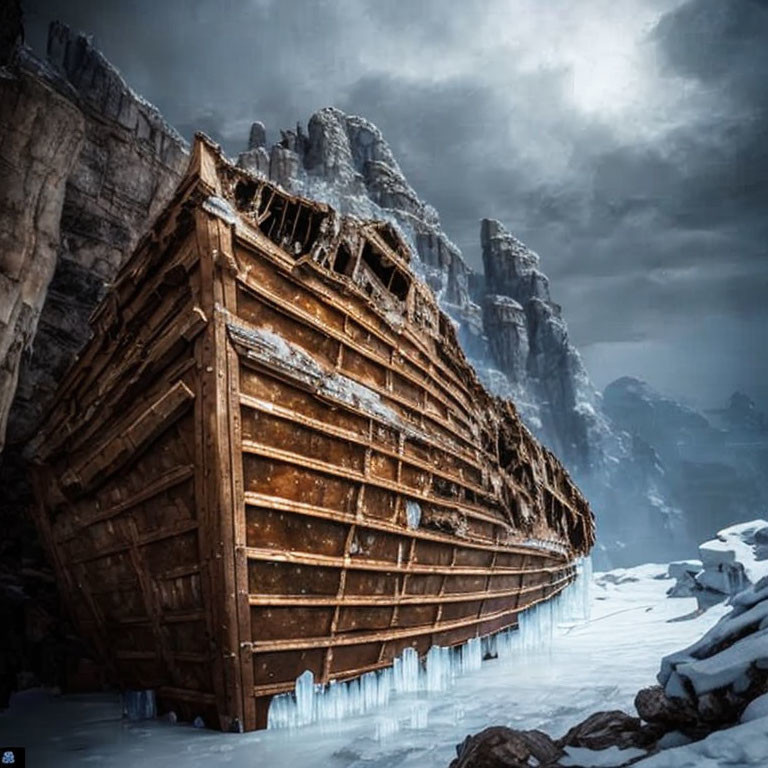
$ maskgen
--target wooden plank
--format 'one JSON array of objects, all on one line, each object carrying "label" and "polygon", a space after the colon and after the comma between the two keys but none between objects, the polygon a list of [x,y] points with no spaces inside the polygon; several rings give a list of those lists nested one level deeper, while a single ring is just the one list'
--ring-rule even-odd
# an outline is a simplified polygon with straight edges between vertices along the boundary
[{"label": "wooden plank", "polygon": [[[324,421],[308,417],[278,404],[265,401],[242,393],[239,399],[244,406],[306,427],[321,434],[337,437],[351,443],[370,448],[382,455],[401,461],[409,466],[416,468],[455,483],[463,488],[489,500],[493,503],[498,503],[498,499],[488,489],[464,479],[460,474],[454,474],[439,469],[427,462],[388,447],[382,443],[375,443],[370,438],[366,439],[359,434]],[[443,454],[444,448],[435,445],[435,450]],[[386,424],[381,420],[376,420],[378,424]]]},{"label": "wooden plank", "polygon": [[[341,557],[254,547],[246,547],[246,553],[248,558],[253,560],[292,563],[312,566],[375,571],[386,573],[407,573],[409,566],[390,561],[373,560],[369,558]],[[482,575],[486,575],[488,571],[487,567],[447,566],[414,563],[410,567],[411,572],[421,574]],[[498,567],[496,572],[500,575],[518,575],[526,573],[549,573],[561,570],[562,566],[557,567],[541,567],[524,571],[516,568]]]},{"label": "wooden plank", "polygon": [[[174,538],[185,533],[198,529],[198,520],[192,520],[183,522],[167,528],[161,529],[150,534],[146,534],[139,539],[138,545],[141,546],[170,538]],[[130,548],[131,543],[122,542],[101,549],[95,553],[71,559],[69,564],[76,565],[86,563],[126,551]]]},{"label": "wooden plank", "polygon": [[327,462],[302,456],[286,450],[260,444],[252,440],[244,439],[242,443],[242,452],[277,460],[317,472],[358,482],[364,482],[421,501],[427,501],[431,505],[441,507],[496,525],[511,528],[508,520],[486,513],[483,508],[465,502],[453,501],[425,492],[420,492],[413,487],[382,478],[373,476],[366,478],[363,473]]},{"label": "wooden plank", "polygon": [[279,651],[292,651],[326,647],[330,645],[335,647],[350,646],[394,640],[448,631],[464,627],[472,626],[525,610],[552,598],[566,587],[573,579],[564,579],[561,586],[540,599],[532,601],[517,608],[508,608],[488,614],[480,618],[476,617],[447,621],[436,627],[433,624],[372,632],[360,632],[349,635],[341,634],[331,637],[301,638],[285,640],[254,642],[252,648],[254,654]]},{"label": "wooden plank", "polygon": [[194,472],[194,465],[183,465],[172,468],[129,499],[107,508],[85,518],[73,518],[72,524],[65,533],[60,534],[56,539],[59,544],[64,543],[74,538],[82,531],[98,522],[102,522],[117,516],[174,487],[184,482],[192,477]]},{"label": "wooden plank", "polygon": [[[246,287],[275,309],[285,315],[301,321],[306,325],[346,346],[385,369],[389,369],[391,365],[386,358],[380,357],[342,333],[328,327],[305,311],[287,302],[258,283],[247,273],[243,273],[241,279]],[[428,418],[453,434],[455,438],[474,448],[470,423],[467,415],[458,416],[455,411],[448,411],[457,417],[456,422],[444,421],[431,414],[425,414]],[[397,393],[361,380],[348,370],[344,370],[343,375],[373,390],[385,400],[390,400],[410,411],[415,410],[412,402],[402,397]],[[417,387],[426,387],[424,383],[414,379],[413,385]],[[430,394],[438,400],[442,397],[430,388]],[[398,375],[407,378],[405,370],[396,370]],[[237,321],[246,325],[247,321],[239,316]],[[456,429],[455,423],[461,424],[462,432]]]},{"label": "wooden plank", "polygon": [[[541,547],[533,547],[514,540],[507,544],[498,544],[496,539],[483,539],[476,535],[471,539],[430,531],[423,528],[405,529],[400,525],[377,518],[364,518],[358,521],[355,515],[337,511],[332,509],[250,491],[245,493],[246,505],[289,512],[310,517],[326,519],[342,523],[356,523],[361,527],[373,530],[416,537],[424,540],[456,545],[464,549],[471,549],[504,552],[528,555],[533,551],[536,556],[551,558],[563,558],[562,552],[557,550],[548,550]],[[559,548],[563,543],[554,539],[548,542],[541,540]]]},{"label": "wooden plank", "polygon": [[[230,343],[226,330],[220,330],[217,324],[217,344],[223,345],[220,353],[226,364],[225,390],[227,422],[225,437],[228,451],[227,461],[230,469],[233,560],[233,572],[237,626],[237,653],[240,669],[240,691],[242,716],[239,729],[252,730],[257,726],[255,703],[250,693],[253,686],[253,666],[249,648],[252,638],[249,601],[248,578],[246,519],[242,458],[242,439],[239,379],[239,357]],[[233,313],[237,310],[237,293],[233,272],[219,268],[218,273],[221,284],[223,306]],[[231,229],[218,220],[219,246],[227,262],[236,264],[232,244]]]},{"label": "wooden plank", "polygon": [[66,471],[60,480],[63,487],[88,487],[97,476],[101,481],[117,470],[160,433],[170,427],[182,414],[195,396],[193,392],[183,381],[179,381],[132,421],[116,425],[112,435],[79,464]]},{"label": "wooden plank", "polygon": [[200,544],[203,598],[208,608],[207,630],[211,649],[210,665],[212,682],[220,725],[224,730],[229,724],[229,695],[227,689],[222,638],[223,615],[220,552],[218,521],[218,501],[216,487],[218,480],[214,438],[211,433],[210,408],[215,397],[216,377],[214,366],[214,331],[212,325],[214,302],[213,292],[214,270],[213,244],[209,241],[207,217],[199,208],[195,214],[197,245],[199,256],[201,282],[200,309],[208,321],[204,333],[196,339],[195,350],[199,380],[198,396],[195,403],[196,442],[196,496],[201,523]]}]

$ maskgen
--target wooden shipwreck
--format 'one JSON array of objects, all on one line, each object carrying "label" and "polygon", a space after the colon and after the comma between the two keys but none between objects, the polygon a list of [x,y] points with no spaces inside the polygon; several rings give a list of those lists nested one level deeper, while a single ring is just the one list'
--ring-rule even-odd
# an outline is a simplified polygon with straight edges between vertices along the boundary
[{"label": "wooden shipwreck", "polygon": [[197,136],[190,167],[174,198],[129,259],[92,318],[93,337],[65,378],[32,450],[36,467],[36,518],[76,625],[103,658],[115,681],[129,688],[155,688],[160,707],[226,730],[264,728],[270,697],[292,690],[297,676],[310,669],[318,682],[349,679],[386,666],[408,646],[423,656],[432,645],[451,646],[516,625],[519,612],[560,593],[574,577],[576,558],[588,552],[594,540],[593,514],[559,462],[523,426],[512,403],[488,395],[460,349],[452,322],[439,310],[432,292],[411,273],[409,248],[392,225],[341,216],[328,206],[298,197],[232,166],[208,138]]}]

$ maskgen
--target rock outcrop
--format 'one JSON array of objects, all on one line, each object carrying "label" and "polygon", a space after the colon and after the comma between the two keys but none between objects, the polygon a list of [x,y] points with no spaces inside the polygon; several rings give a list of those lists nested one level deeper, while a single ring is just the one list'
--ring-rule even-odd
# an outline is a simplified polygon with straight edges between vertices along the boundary
[{"label": "rock outcrop", "polygon": [[[165,123],[157,110],[134,93],[85,35],[76,35],[61,24],[51,25],[46,62],[38,61],[28,49],[19,49],[19,80],[34,80],[36,87],[51,90],[73,123],[55,125],[48,114],[38,127],[20,120],[16,123],[21,139],[40,141],[40,134],[50,131],[69,166],[56,176],[56,164],[50,164],[45,184],[46,194],[55,197],[58,205],[47,215],[51,222],[45,232],[33,223],[26,231],[50,242],[47,281],[36,281],[34,302],[40,307],[34,343],[15,338],[28,352],[21,362],[18,387],[8,421],[7,442],[22,443],[29,439],[58,382],[87,337],[87,318],[103,291],[152,218],[170,198],[186,165],[187,143]],[[36,211],[35,200],[26,192],[20,200],[24,210]],[[26,115],[40,114],[43,104],[27,106]],[[28,165],[23,152],[14,155],[21,168]]]},{"label": "rock outcrop", "polygon": [[0,165],[3,170],[3,181],[0,187],[0,452],[3,446],[7,421],[18,380],[22,354],[31,349],[48,288],[55,270],[60,243],[60,224],[65,197],[65,186],[83,144],[85,133],[85,119],[80,109],[45,80],[23,65],[23,58],[21,62],[11,60],[0,80]]},{"label": "rock outcrop", "polygon": [[115,68],[95,49],[90,39],[56,23],[51,26],[47,59],[40,59],[24,45],[19,4],[5,3],[0,14],[0,313],[0,449],[5,444],[0,463],[0,523],[5,535],[0,538],[0,707],[14,688],[40,684],[67,685],[71,691],[88,676],[87,650],[73,637],[59,608],[56,586],[25,510],[31,495],[22,451],[63,374],[88,337],[87,318],[121,263],[174,190],[188,159],[186,142],[164,122],[158,111],[129,88]]},{"label": "rock outcrop", "polygon": [[[673,747],[701,740],[713,732],[768,715],[768,576],[732,597],[732,610],[692,646],[663,658],[658,676],[659,684],[640,690],[635,698],[636,717],[617,710],[595,713],[569,730],[561,739],[555,740],[538,731],[518,731],[508,728],[492,727],[466,739],[457,748],[457,757],[449,768],[555,768],[578,765],[609,765],[617,767],[642,764],[644,759]],[[668,763],[656,761],[655,765],[677,764],[672,757]]]},{"label": "rock outcrop", "polygon": [[718,532],[715,538],[698,546],[700,559],[676,562],[669,564],[668,575],[676,579],[676,583],[667,593],[672,597],[696,597],[702,606],[714,604],[738,593],[768,576],[768,521],[760,519],[727,527]]},{"label": "rock outcrop", "polygon": [[703,532],[724,528],[736,520],[750,519],[768,505],[768,419],[747,396],[735,393],[725,409],[703,412],[661,394],[644,382],[630,377],[623,377],[608,385],[603,394],[604,411],[616,426],[652,448],[665,472],[666,500],[681,511],[687,528],[686,534],[693,544],[701,540]]},{"label": "rock outcrop", "polygon": [[551,446],[577,474],[584,475],[596,468],[603,446],[591,444],[591,433],[602,430],[597,413],[597,394],[589,379],[579,354],[569,341],[567,327],[562,318],[560,306],[551,300],[548,278],[539,269],[540,257],[512,235],[496,220],[484,219],[481,226],[481,241],[486,286],[492,286],[493,293],[486,292],[483,298],[484,326],[493,361],[506,376],[514,388],[527,393],[527,400],[536,404],[536,420]]}]

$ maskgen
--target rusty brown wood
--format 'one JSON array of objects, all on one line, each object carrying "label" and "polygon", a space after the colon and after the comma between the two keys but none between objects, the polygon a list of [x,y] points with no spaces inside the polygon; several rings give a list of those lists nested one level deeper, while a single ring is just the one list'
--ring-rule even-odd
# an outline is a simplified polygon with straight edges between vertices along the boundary
[{"label": "rusty brown wood", "polygon": [[[154,311],[150,322],[144,324],[139,330],[136,342],[128,351],[127,356],[123,353],[118,357],[119,345],[113,341],[107,347],[97,345],[98,337],[93,340],[94,347],[85,353],[93,358],[89,367],[81,369],[88,374],[76,383],[84,391],[83,402],[97,400],[114,387],[115,380],[131,369],[132,364],[143,359],[147,352],[152,353],[153,347],[165,336],[164,330],[169,324],[174,327],[180,314],[178,307],[180,296],[184,300],[184,294],[168,293],[163,303]],[[55,445],[58,428],[67,417],[67,413],[56,416],[57,411],[55,406],[48,430]],[[113,369],[109,375],[104,375],[110,364],[114,362]],[[172,338],[178,338],[178,332],[172,332]],[[140,368],[136,375],[142,373]],[[144,361],[145,368],[148,361]]]},{"label": "rusty brown wood", "polygon": [[66,487],[78,483],[87,487],[97,475],[101,480],[130,460],[131,456],[169,426],[172,421],[179,417],[194,398],[194,393],[180,380],[136,417],[129,416],[127,420],[118,424],[113,432],[89,455],[80,463],[66,472],[60,481]]},{"label": "rusty brown wood", "polygon": [[73,521],[70,528],[56,537],[56,542],[60,544],[68,541],[75,537],[83,530],[98,522],[102,522],[125,512],[161,493],[184,482],[192,477],[194,472],[194,465],[182,465],[171,469],[157,480],[149,484],[140,492],[126,500],[85,518],[80,518]]},{"label": "rusty brown wood", "polygon": [[[206,372],[208,376],[210,401],[208,407],[210,465],[213,470],[207,479],[211,509],[215,510],[215,529],[217,533],[217,553],[220,585],[217,599],[223,603],[220,629],[222,666],[225,680],[226,709],[219,712],[223,730],[228,730],[236,723],[243,724],[245,719],[240,658],[240,632],[235,565],[234,508],[232,493],[232,469],[230,447],[229,395],[227,383],[227,338],[226,327],[220,314],[215,312],[209,330],[213,337]],[[216,254],[228,246],[221,242],[217,221],[208,215],[200,217],[198,226],[207,230],[209,257],[213,263],[211,281],[213,306],[224,306],[225,300],[221,269],[216,267]]]},{"label": "rusty brown wood", "polygon": [[[248,585],[248,570],[246,553],[246,519],[241,445],[242,441],[240,394],[239,387],[239,359],[224,330],[217,334],[217,344],[223,344],[223,361],[226,365],[227,428],[224,437],[229,454],[227,460],[229,465],[234,556],[233,573],[238,626],[236,651],[240,669],[240,689],[242,718],[240,724],[245,731],[256,728],[256,715],[254,701],[250,693],[253,686],[253,666],[251,656],[247,649],[252,639]],[[237,305],[236,286],[231,272],[219,269],[222,291],[222,305],[231,312],[235,312]],[[234,259],[231,229],[219,220],[217,224],[219,235],[219,246],[222,252]],[[225,506],[221,514],[227,514]]]},{"label": "rusty brown wood", "polygon": [[[282,606],[331,607],[336,605],[345,606],[376,606],[433,604],[442,605],[448,603],[469,602],[481,599],[491,599],[514,596],[519,593],[524,594],[541,590],[543,586],[547,586],[571,579],[572,575],[570,572],[566,577],[555,579],[545,585],[540,585],[496,591],[487,588],[480,592],[443,593],[424,595],[409,595],[400,590],[396,596],[360,595],[338,597],[326,597],[283,595],[250,595],[250,604],[257,606]],[[570,570],[566,565],[562,570]]]},{"label": "rusty brown wood", "polygon": [[[197,529],[198,525],[197,520],[188,521],[142,536],[139,543],[141,546],[165,539],[172,538]],[[74,565],[78,565],[119,553],[127,551],[131,545],[125,542],[102,548],[97,552],[83,556],[70,559],[70,563]]]},{"label": "rusty brown wood", "polygon": [[[319,433],[338,437],[346,441],[372,449],[378,453],[403,462],[411,466],[431,473],[442,478],[459,484],[464,488],[497,503],[498,501],[489,490],[464,479],[461,475],[456,475],[437,469],[427,462],[405,455],[382,444],[375,443],[371,435],[366,439],[354,432],[301,414],[276,404],[267,402],[245,394],[241,394],[240,399],[242,404],[249,408],[305,426]],[[385,423],[380,420],[376,423]]]},{"label": "rusty brown wood", "polygon": [[209,321],[196,350],[199,362],[200,388],[199,399],[201,406],[198,413],[201,423],[198,430],[200,473],[200,482],[197,490],[201,495],[199,500],[206,523],[202,548],[208,586],[207,593],[211,614],[210,628],[212,681],[217,700],[217,711],[221,730],[227,730],[239,709],[240,697],[234,686],[234,651],[228,630],[231,623],[232,598],[225,581],[222,551],[224,544],[221,518],[223,514],[219,489],[222,480],[220,462],[221,448],[218,437],[221,403],[216,351],[217,332],[213,322],[215,301],[214,287],[215,253],[218,238],[211,242],[208,214],[199,209],[196,213],[196,228],[202,283],[206,288],[201,295],[201,309]]},{"label": "rusty brown wood", "polygon": [[165,697],[170,699],[210,705],[217,705],[217,700],[216,695],[195,690],[178,688],[167,686],[162,686],[157,689],[157,695],[160,697]]},{"label": "rusty brown wood", "polygon": [[[163,611],[162,618],[163,622],[168,623],[187,623],[200,621],[204,621],[207,615],[207,611],[199,610],[201,611],[183,612]],[[149,618],[144,615],[142,616],[126,616],[114,618],[115,623],[119,625],[123,625],[146,624],[150,622]]]},{"label": "rusty brown wood", "polygon": [[[448,379],[461,391],[468,402],[472,402],[472,394],[458,375],[441,361],[435,358],[435,353],[426,339],[420,334],[413,334],[408,327],[402,330],[409,342],[430,362],[426,365],[421,361],[412,357],[408,351],[402,348],[403,337],[394,334],[390,335],[382,331],[380,323],[370,321],[357,310],[358,303],[346,296],[340,296],[326,285],[328,278],[334,279],[347,285],[348,281],[340,280],[338,275],[325,273],[318,265],[311,264],[307,266],[316,271],[319,284],[313,286],[316,292],[322,293],[326,300],[344,309],[345,313],[355,314],[355,321],[371,335],[387,345],[398,349],[399,354],[406,360],[417,368],[425,370],[434,380],[438,379],[433,369],[439,369],[441,377]],[[257,239],[252,244],[258,247],[262,244]],[[383,317],[380,312],[376,312],[377,321]],[[285,257],[281,255],[281,261],[285,264]]]},{"label": "rusty brown wood", "polygon": [[138,533],[135,522],[132,518],[121,521],[128,540],[128,553],[143,599],[144,604],[155,643],[155,655],[160,655],[172,675],[178,677],[178,671],[173,654],[170,647],[170,640],[163,626],[163,614],[155,586],[152,581],[149,567],[143,556],[140,542],[141,538]]},{"label": "rusty brown wood", "polygon": [[[481,472],[483,465],[483,459],[478,456],[479,448],[464,438],[460,438],[466,445],[461,447],[452,441],[456,434],[449,426],[430,416],[430,420],[438,424],[446,431],[451,433],[452,437],[448,439],[438,436],[434,436],[433,441],[435,447],[445,451],[447,447],[452,454],[475,469]],[[284,372],[268,366],[264,361],[245,356],[241,358],[243,364],[255,370],[262,371],[266,370],[269,375],[282,380],[298,389],[302,389],[302,383],[287,376]],[[405,429],[412,425],[414,420],[419,421],[420,436],[426,434],[423,422],[424,414],[414,408],[411,404],[404,400],[409,416],[403,419]],[[356,383],[361,384],[375,393],[380,395],[384,394],[391,399],[395,396],[391,393],[387,394],[350,375],[348,371],[344,371],[345,376]],[[354,411],[352,407],[342,401],[334,401],[334,406]],[[238,318],[237,323],[247,329],[255,329],[255,327]],[[392,427],[392,424],[381,418],[376,418],[379,423]],[[471,446],[469,451],[465,450],[467,445]]]},{"label": "rusty brown wood", "polygon": [[[406,532],[402,526],[377,518],[364,518],[358,521],[360,527],[392,533],[404,534],[426,540],[459,546],[465,549],[473,549],[504,552],[530,555],[532,548],[513,541],[508,544],[498,544],[495,539],[484,540],[478,537],[460,539],[454,536],[426,530],[422,528]],[[283,510],[310,517],[323,518],[343,523],[356,522],[356,516],[326,508],[270,495],[253,492],[245,492],[245,499],[248,506]],[[541,549],[536,549],[536,554],[541,557],[563,557],[560,552]],[[552,539],[552,544],[563,544]]]},{"label": "rusty brown wood", "polygon": [[[308,553],[299,553],[283,550],[274,550],[266,548],[247,547],[246,552],[249,559],[276,562],[286,562],[299,564],[337,568],[348,568],[354,570],[368,570],[386,573],[406,573],[408,569],[406,565],[399,565],[395,562],[349,557],[348,558]],[[488,572],[486,567],[442,566],[416,563],[411,566],[412,573],[427,574],[484,575]],[[497,573],[503,575],[518,575],[530,573],[547,573],[560,570],[562,567],[543,567],[525,570],[506,568],[498,568]]]},{"label": "rusty brown wood", "polygon": [[[255,280],[248,272],[238,275],[238,281],[250,291],[256,294],[268,304],[284,314],[298,319],[308,326],[312,327],[329,337],[345,345],[359,354],[387,370],[392,370],[419,389],[425,389],[434,397],[439,398],[438,389],[441,386],[437,379],[432,379],[429,384],[415,377],[404,369],[392,369],[390,361],[362,345],[357,343],[344,333],[328,327],[300,307],[285,303],[280,296]],[[463,428],[467,430],[465,434],[458,433],[465,441],[470,442],[470,405],[461,402],[443,383],[443,390],[461,410],[449,410],[455,417],[458,413]],[[405,406],[413,408],[410,402],[401,398],[395,393],[384,390],[377,391]],[[354,378],[351,374],[347,373],[350,378]]]},{"label": "rusty brown wood", "polygon": [[[310,458],[285,450],[258,443],[252,440],[244,439],[242,443],[243,452],[279,460],[292,465],[299,466],[324,474],[343,478],[357,482],[366,482],[365,475],[359,471],[337,466],[328,462]],[[369,484],[420,500],[428,500],[431,505],[457,511],[475,519],[509,528],[508,520],[485,513],[480,507],[420,492],[415,488],[382,478],[372,476],[366,479]]]},{"label": "rusty brown wood", "polygon": [[[339,584],[336,597],[334,601],[334,613],[331,621],[330,632],[331,636],[336,636],[340,612],[342,604],[346,604],[344,597],[346,586],[347,569],[345,566],[340,573]],[[325,683],[330,680],[333,657],[333,649],[330,645],[326,651],[323,663],[323,672],[321,682]],[[350,548],[356,532],[356,527],[354,524],[349,527],[345,541],[344,548],[344,557],[346,561],[350,556]],[[361,510],[362,498],[366,487],[363,485],[359,487],[357,505]],[[249,601],[252,606],[254,604],[249,595]]]},{"label": "rusty brown wood", "polygon": [[[304,638],[296,639],[258,642],[253,643],[252,650],[254,654],[276,651],[303,650],[315,648],[324,648],[330,645],[335,647],[350,646],[401,639],[408,637],[432,634],[475,625],[508,615],[513,611],[509,607],[498,611],[487,614],[481,618],[474,617],[443,622],[440,626],[436,627],[433,624],[368,633],[340,634],[333,637]],[[574,579],[570,577],[562,581],[562,585],[544,597],[527,603],[516,610],[525,610],[550,599],[563,590]]]}]

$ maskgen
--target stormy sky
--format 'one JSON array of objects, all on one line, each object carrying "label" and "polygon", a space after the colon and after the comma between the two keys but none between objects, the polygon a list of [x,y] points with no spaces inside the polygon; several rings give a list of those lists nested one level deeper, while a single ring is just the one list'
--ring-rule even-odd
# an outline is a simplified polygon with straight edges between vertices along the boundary
[{"label": "stormy sky", "polygon": [[415,191],[439,210],[444,227],[472,265],[479,266],[479,219],[496,216],[539,254],[576,342],[598,387],[625,373],[642,377],[664,391],[703,406],[715,406],[738,387],[768,407],[768,86],[768,0],[345,0],[42,0],[25,2],[28,43],[43,52],[48,21],[56,18],[89,33],[135,89],[151,100],[184,135],[205,129],[233,155],[242,149],[252,120],[265,122],[270,140],[326,104],[368,117],[383,130]]}]

